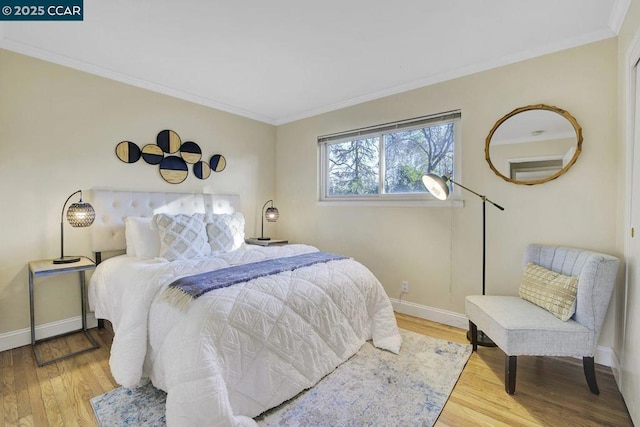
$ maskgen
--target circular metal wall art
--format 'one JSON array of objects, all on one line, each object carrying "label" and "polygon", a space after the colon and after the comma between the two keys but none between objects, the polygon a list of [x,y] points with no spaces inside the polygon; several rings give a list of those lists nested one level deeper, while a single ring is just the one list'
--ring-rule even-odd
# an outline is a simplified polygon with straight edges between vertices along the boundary
[{"label": "circular metal wall art", "polygon": [[221,172],[225,169],[226,165],[226,160],[224,156],[219,154],[216,154],[211,157],[209,164],[211,168],[211,170],[217,172]]},{"label": "circular metal wall art", "polygon": [[193,171],[196,177],[203,180],[208,178],[211,174],[211,169],[208,163],[207,163],[203,161],[199,161],[193,165]]},{"label": "circular metal wall art", "polygon": [[164,157],[164,153],[162,149],[158,145],[154,144],[148,144],[143,147],[142,152],[142,157],[145,162],[152,165],[156,165],[161,163]]},{"label": "circular metal wall art", "polygon": [[141,156],[141,151],[139,147],[134,143],[130,141],[122,141],[117,145],[115,150],[118,158],[122,161],[126,163],[134,163],[138,161]]},{"label": "circular metal wall art", "polygon": [[181,140],[179,136],[175,131],[171,130],[164,130],[159,132],[156,139],[158,146],[166,153],[172,154],[178,152],[181,146]]},{"label": "circular metal wall art", "polygon": [[118,158],[124,163],[136,163],[141,157],[147,164],[159,165],[159,171],[162,178],[167,182],[173,184],[178,184],[186,180],[189,172],[188,165],[193,165],[192,169],[195,176],[202,180],[209,178],[212,172],[222,172],[226,167],[226,158],[220,154],[216,154],[210,157],[209,161],[203,160],[202,149],[196,142],[190,141],[182,142],[180,137],[174,130],[166,129],[159,132],[156,137],[156,144],[146,144],[140,149],[138,145],[130,141],[122,141],[117,144],[115,151]]},{"label": "circular metal wall art", "polygon": [[200,147],[196,143],[191,141],[187,141],[181,145],[180,150],[180,155],[186,162],[190,164],[194,164],[200,161],[202,156],[202,151]]},{"label": "circular metal wall art", "polygon": [[174,184],[178,184],[182,182],[186,179],[188,174],[188,170],[186,162],[182,158],[175,156],[166,156],[160,163],[159,169],[161,175],[163,179],[169,183]]}]

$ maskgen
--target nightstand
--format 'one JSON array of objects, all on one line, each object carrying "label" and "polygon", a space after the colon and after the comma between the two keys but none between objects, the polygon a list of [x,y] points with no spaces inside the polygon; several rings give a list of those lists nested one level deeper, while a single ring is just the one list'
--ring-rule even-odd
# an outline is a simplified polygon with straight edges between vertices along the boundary
[{"label": "nightstand", "polygon": [[[85,293],[86,295],[86,271],[95,269],[96,265],[93,261],[85,257],[81,257],[80,261],[74,263],[60,264],[54,264],[52,259],[44,260],[32,261],[28,263],[29,273],[29,288],[30,310],[31,336],[31,343],[38,366],[42,366],[88,351],[99,348],[100,347],[87,331],[86,310]],[[35,335],[34,294],[34,278],[60,274],[73,273],[78,272],[80,278],[82,321],[82,328],[47,338],[36,340]],[[37,347],[38,343],[78,332],[82,332],[91,344],[91,346],[50,360],[43,361],[40,356]]]},{"label": "nightstand", "polygon": [[288,240],[271,239],[269,240],[260,240],[256,238],[247,238],[246,240],[245,238],[245,243],[252,245],[257,245],[266,247],[267,246],[282,246],[288,244]]}]

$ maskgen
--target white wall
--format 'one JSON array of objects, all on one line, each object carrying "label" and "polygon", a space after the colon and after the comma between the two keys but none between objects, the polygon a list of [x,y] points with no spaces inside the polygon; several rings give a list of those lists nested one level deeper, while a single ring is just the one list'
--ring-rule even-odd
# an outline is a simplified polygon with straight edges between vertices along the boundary
[{"label": "white wall", "polygon": [[[637,338],[640,334],[637,323],[629,321],[633,318],[637,319],[640,302],[638,298],[638,283],[629,282],[628,286],[636,286],[636,289],[630,289],[626,294],[624,283],[620,286],[614,302],[616,308],[614,350],[618,364],[614,368],[614,374],[633,420],[636,425],[640,424],[640,408],[637,403],[640,402],[640,346]],[[626,159],[631,159],[631,152],[634,136],[627,131],[632,129],[634,113],[628,102],[633,99],[632,84],[629,79],[629,69],[635,65],[640,44],[640,4],[632,1],[619,35],[618,64],[619,86],[618,128],[620,144],[618,146],[618,154],[623,161],[620,166],[629,166]],[[628,185],[631,172],[628,168],[621,167],[616,175],[619,205],[626,210],[630,206],[627,202],[630,189]],[[618,250],[624,250],[629,234],[628,216],[624,220],[619,222],[618,233]],[[637,52],[635,57],[629,56],[632,51]],[[638,260],[633,261],[637,266]],[[640,171],[633,171],[634,175]]]},{"label": "white wall", "polygon": [[[457,109],[462,109],[462,170],[456,173],[461,182],[505,207],[504,213],[487,205],[487,292],[493,294],[517,294],[521,272],[521,260],[526,244],[534,242],[574,246],[620,255],[616,232],[619,204],[616,194],[610,191],[613,183],[601,177],[616,176],[621,160],[617,152],[616,125],[617,93],[616,38],[599,42],[373,101],[280,126],[277,130],[277,198],[282,220],[279,224],[280,237],[313,244],[325,250],[343,252],[361,261],[374,272],[392,298],[399,298],[401,281],[409,280],[411,292],[402,298],[418,305],[459,313],[464,313],[464,296],[481,292],[481,200],[464,192],[464,208],[415,208],[323,206],[317,204],[317,136],[403,119]],[[503,181],[490,170],[484,158],[485,138],[496,121],[515,108],[538,103],[553,105],[569,111],[584,129],[583,152],[568,173],[554,181],[536,186],[521,186]],[[600,342],[602,346],[612,347],[615,310],[611,307]]]},{"label": "white wall", "polygon": [[[0,246],[0,335],[29,328],[28,272],[27,261],[59,257],[59,223],[62,204],[74,190],[97,188],[184,192],[239,193],[247,224],[247,233],[254,235],[261,205],[275,194],[275,127],[268,125],[17,54],[0,49],[0,192],[1,196],[0,223],[4,225]],[[199,180],[192,173],[182,184],[168,184],[159,176],[158,167],[143,163],[125,164],[115,156],[115,145],[124,139],[135,142],[140,146],[155,142],[156,133],[164,129],[173,129],[185,140],[193,140],[201,146],[205,159],[214,154],[223,154],[227,160],[227,168],[205,180]],[[36,317],[38,325],[80,315],[78,278],[67,276],[39,279],[36,285]],[[89,229],[75,229],[65,225],[65,253],[90,255]]]}]

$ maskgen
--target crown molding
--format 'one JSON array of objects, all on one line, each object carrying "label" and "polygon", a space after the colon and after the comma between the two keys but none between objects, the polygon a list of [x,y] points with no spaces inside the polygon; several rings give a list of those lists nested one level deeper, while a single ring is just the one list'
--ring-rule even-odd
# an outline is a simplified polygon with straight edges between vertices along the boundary
[{"label": "crown molding", "polygon": [[423,79],[353,98],[337,103],[321,107],[277,120],[275,124],[280,125],[304,119],[367,102],[440,83],[473,74],[541,56],[599,41],[616,36],[611,30],[601,30],[577,37],[572,38],[503,57],[498,59],[463,67],[444,73],[439,74]]},{"label": "crown molding", "polygon": [[149,81],[144,80],[98,66],[77,60],[52,52],[7,39],[2,37],[2,29],[0,26],[0,48],[60,65],[144,89],[215,109],[272,125],[276,125],[276,120],[272,118],[240,108],[222,103],[184,91],[175,89]]},{"label": "crown molding", "polygon": [[609,20],[609,26],[612,31],[618,36],[622,26],[627,12],[631,2],[631,0],[617,0],[613,6]]},{"label": "crown molding", "polygon": [[[405,92],[507,65],[567,49],[613,37],[618,34],[612,29],[602,30],[503,57],[498,59],[461,67],[447,72],[434,75],[408,83],[396,86],[302,112],[281,118],[270,117],[222,103],[187,92],[179,90],[131,76],[21,43],[4,38],[2,24],[0,24],[0,47],[18,53],[33,57],[116,81],[229,113],[275,126],[281,125],[323,114]],[[620,26],[626,13],[630,0],[618,0],[610,21],[611,25]]]}]

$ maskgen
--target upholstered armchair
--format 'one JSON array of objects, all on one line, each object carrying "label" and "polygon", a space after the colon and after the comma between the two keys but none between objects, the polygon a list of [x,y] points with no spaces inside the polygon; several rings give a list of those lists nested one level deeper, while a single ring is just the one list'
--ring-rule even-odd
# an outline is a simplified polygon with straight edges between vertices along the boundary
[{"label": "upholstered armchair", "polygon": [[508,394],[515,393],[517,357],[522,355],[543,356],[563,356],[582,357],[586,381],[592,393],[599,394],[594,365],[594,355],[616,278],[619,260],[613,256],[572,248],[533,244],[527,247],[523,262],[525,269],[524,279],[528,269],[541,267],[550,270],[549,274],[559,273],[560,277],[574,279],[575,314],[567,313],[568,320],[564,321],[546,309],[518,296],[473,295],[466,298],[465,309],[469,322],[473,350],[477,351],[477,331],[481,329],[505,354],[505,389]]}]

